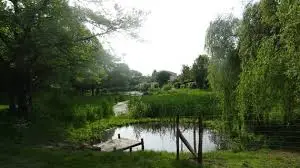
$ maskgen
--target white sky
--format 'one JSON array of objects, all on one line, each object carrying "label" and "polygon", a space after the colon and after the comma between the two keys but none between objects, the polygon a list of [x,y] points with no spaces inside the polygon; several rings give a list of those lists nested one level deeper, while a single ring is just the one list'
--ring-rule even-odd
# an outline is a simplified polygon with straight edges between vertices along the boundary
[{"label": "white sky", "polygon": [[241,17],[244,7],[249,0],[120,0],[122,6],[134,7],[150,11],[146,21],[140,29],[139,36],[146,42],[140,42],[121,35],[107,37],[110,43],[110,47],[114,49],[115,54],[122,59],[122,61],[128,64],[130,68],[141,72],[145,75],[151,74],[154,69],[159,70],[168,70],[179,74],[183,63],[185,64],[191,65],[196,57],[200,54],[205,53],[204,47],[205,35],[210,21],[214,20],[218,15],[232,13],[234,16]]}]

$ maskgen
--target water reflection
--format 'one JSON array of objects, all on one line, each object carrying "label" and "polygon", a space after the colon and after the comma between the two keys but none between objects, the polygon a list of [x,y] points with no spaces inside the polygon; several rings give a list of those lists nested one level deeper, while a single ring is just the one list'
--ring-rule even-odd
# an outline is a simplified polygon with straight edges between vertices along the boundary
[{"label": "water reflection", "polygon": [[[126,138],[139,140],[143,137],[145,145],[145,150],[166,151],[171,152],[175,152],[176,150],[175,124],[172,122],[169,123],[155,123],[139,124],[127,126],[122,127],[108,130],[104,135],[105,135],[103,139],[105,141],[111,139],[116,139],[119,133],[122,138]],[[214,132],[209,129],[203,129],[203,143],[202,148],[203,152],[213,151],[221,148],[220,144],[221,138]],[[193,127],[193,125],[189,124],[180,125],[180,129],[185,137],[189,142],[194,149],[198,149],[198,129]],[[184,145],[180,145],[181,147],[181,151],[189,151]],[[136,150],[140,148],[136,147]],[[196,141],[196,143],[193,142]]]}]

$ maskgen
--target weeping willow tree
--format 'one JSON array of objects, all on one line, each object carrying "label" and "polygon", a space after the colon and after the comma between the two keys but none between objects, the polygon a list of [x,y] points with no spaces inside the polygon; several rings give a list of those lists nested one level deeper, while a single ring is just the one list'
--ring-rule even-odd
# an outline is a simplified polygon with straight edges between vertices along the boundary
[{"label": "weeping willow tree", "polygon": [[246,8],[239,33],[240,39],[240,48],[239,53],[242,63],[242,71],[239,84],[237,91],[237,95],[238,108],[241,120],[245,121],[242,126],[242,129],[248,129],[252,127],[259,127],[264,125],[268,125],[273,122],[289,124],[297,119],[297,101],[299,104],[299,75],[300,71],[299,67],[300,59],[299,49],[300,41],[299,35],[300,31],[300,1],[289,1],[263,0],[255,4],[249,4]]},{"label": "weeping willow tree", "polygon": [[240,61],[238,55],[237,40],[237,36],[238,20],[232,16],[227,16],[225,17],[218,17],[215,21],[211,22],[209,27],[207,31],[205,46],[210,56],[210,60],[208,70],[208,77],[209,83],[211,87],[217,94],[220,100],[220,107],[222,110],[222,119],[225,124],[224,130],[228,131],[232,131],[236,129],[235,126],[236,126],[235,122],[237,122],[237,112],[235,108],[235,99],[236,97],[235,90],[237,86],[239,71],[240,73]]},{"label": "weeping willow tree", "polygon": [[232,133],[237,133],[240,138],[247,137],[246,133],[270,126],[272,124],[283,124],[287,127],[299,121],[300,81],[300,2],[296,0],[263,0],[256,3],[251,3],[246,6],[243,17],[240,21],[230,16],[226,17],[221,17],[212,22],[207,32],[206,41],[206,47],[210,56],[209,72],[208,77],[211,87],[218,95],[221,101],[220,105],[222,109],[222,119],[225,123],[224,128]]}]

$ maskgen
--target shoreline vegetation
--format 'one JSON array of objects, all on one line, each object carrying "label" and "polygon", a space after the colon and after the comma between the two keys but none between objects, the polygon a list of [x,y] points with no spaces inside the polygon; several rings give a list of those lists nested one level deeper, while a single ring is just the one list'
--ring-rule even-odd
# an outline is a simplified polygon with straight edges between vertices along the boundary
[{"label": "shoreline vegetation", "polygon": [[[103,132],[108,129],[118,127],[134,124],[152,122],[172,122],[172,117],[168,116],[156,118],[134,117],[131,110],[129,113],[118,116],[113,116],[106,118],[102,118],[90,120],[85,120],[78,125],[70,125],[64,123],[62,129],[53,130],[49,127],[39,128],[38,132],[31,132],[36,130],[30,128],[23,128],[24,132],[20,135],[20,141],[16,140],[17,143],[1,143],[2,149],[0,153],[0,164],[5,167],[16,167],[21,164],[24,167],[98,167],[183,167],[192,168],[198,166],[195,162],[191,161],[191,155],[188,153],[181,153],[179,162],[175,160],[175,153],[148,151],[143,151],[134,152],[130,154],[126,152],[117,153],[111,152],[102,152],[92,151],[79,146],[85,143],[91,144],[100,140]],[[223,150],[205,153],[203,155],[204,167],[299,167],[300,154],[295,151],[263,149],[256,150],[254,151],[248,150],[244,151],[238,150]],[[44,141],[43,140],[28,144],[21,140],[45,130],[53,133],[51,134],[42,134]],[[222,120],[211,120],[205,119],[203,126],[217,131],[222,129]],[[99,102],[103,102],[100,97],[96,97],[87,99],[76,97],[76,104],[88,104],[97,106]],[[54,136],[58,131],[62,131],[62,138],[54,138],[49,143],[49,136]],[[187,118],[181,117],[181,123],[193,123],[194,119],[190,117]],[[115,98],[111,97],[113,104],[119,101],[123,101],[125,98]],[[205,95],[205,91],[198,91],[194,90],[188,94],[200,93],[200,95]],[[170,92],[165,92],[161,95],[167,96],[174,95],[174,91]],[[60,146],[60,143],[70,144],[72,146]],[[184,90],[178,90],[179,94],[182,94]],[[96,108],[91,106],[83,111],[85,111],[90,108]],[[39,124],[44,121],[30,124]],[[184,116],[184,111],[181,111],[182,116]],[[152,94],[153,98],[158,95]],[[135,101],[136,98],[130,99]],[[57,124],[53,129],[58,127]],[[38,127],[36,125],[31,127]]]}]

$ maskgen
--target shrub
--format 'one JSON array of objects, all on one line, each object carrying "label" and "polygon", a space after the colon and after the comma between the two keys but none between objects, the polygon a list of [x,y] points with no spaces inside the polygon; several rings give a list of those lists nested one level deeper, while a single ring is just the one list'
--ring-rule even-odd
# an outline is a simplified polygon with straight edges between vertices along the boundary
[{"label": "shrub", "polygon": [[172,85],[170,84],[165,84],[162,88],[162,90],[167,91],[172,89]]},{"label": "shrub", "polygon": [[152,82],[151,84],[151,88],[159,88],[159,84],[156,82]]},{"label": "shrub", "polygon": [[181,85],[181,83],[179,82],[175,82],[174,84],[174,88],[179,89]]},{"label": "shrub", "polygon": [[139,91],[145,92],[148,91],[151,86],[151,84],[149,83],[143,83],[139,84]]},{"label": "shrub", "polygon": [[189,82],[188,84],[187,82],[187,87],[192,89],[196,89],[197,87],[197,86],[196,82]]}]

